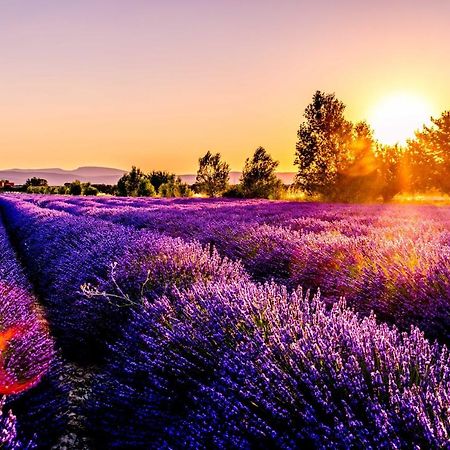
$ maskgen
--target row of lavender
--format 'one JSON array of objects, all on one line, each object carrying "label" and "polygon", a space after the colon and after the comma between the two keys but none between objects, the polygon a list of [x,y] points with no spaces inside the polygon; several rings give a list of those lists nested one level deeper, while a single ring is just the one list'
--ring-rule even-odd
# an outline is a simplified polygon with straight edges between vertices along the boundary
[{"label": "row of lavender", "polygon": [[376,322],[373,316],[361,318],[339,301],[328,311],[318,296],[311,298],[297,290],[291,292],[276,284],[258,284],[251,280],[239,262],[223,259],[200,244],[167,237],[153,231],[141,231],[87,217],[41,208],[17,198],[1,198],[0,204],[47,310],[51,326],[67,356],[81,363],[95,363],[101,367],[101,375],[94,380],[85,412],[95,448],[208,447],[252,448],[257,447],[295,448],[303,445],[321,448],[412,448],[444,447],[449,444],[450,422],[450,357],[446,347],[429,343],[416,328],[406,334]]},{"label": "row of lavender", "polygon": [[59,382],[60,368],[59,358],[55,355],[53,342],[49,334],[46,321],[20,264],[11,246],[4,226],[0,221],[0,393],[3,397],[0,401],[3,412],[0,419],[0,446],[5,449],[47,447],[56,441],[66,421],[64,414],[66,390]]},{"label": "row of lavender", "polygon": [[450,208],[429,206],[343,205],[303,204],[288,202],[205,200],[103,199],[62,198],[29,196],[25,200],[35,202],[43,207],[66,211],[76,215],[93,217],[120,224],[214,245],[220,254],[234,260],[240,260],[256,281],[274,280],[293,289],[300,285],[305,289],[321,289],[325,301],[334,302],[343,296],[358,311],[368,315],[373,309],[379,319],[392,323],[406,331],[412,324],[421,328],[428,337],[448,344],[450,340],[450,222]]}]

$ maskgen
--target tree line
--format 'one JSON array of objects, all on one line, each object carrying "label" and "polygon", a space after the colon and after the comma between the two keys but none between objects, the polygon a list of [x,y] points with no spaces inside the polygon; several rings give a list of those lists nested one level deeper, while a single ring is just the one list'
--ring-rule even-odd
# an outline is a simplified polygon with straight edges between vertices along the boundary
[{"label": "tree line", "polygon": [[199,159],[199,166],[194,184],[190,186],[181,180],[180,176],[164,171],[154,171],[146,173],[136,166],[132,166],[131,170],[120,178],[116,186],[89,184],[77,180],[62,186],[49,186],[47,180],[35,177],[28,179],[24,185],[10,190],[20,190],[28,193],[82,195],[97,195],[101,193],[120,196],[139,197],[189,197],[196,193],[214,197],[224,196],[238,198],[280,198],[285,187],[277,177],[276,170],[278,163],[267,152],[263,147],[258,147],[250,158],[246,159],[239,185],[232,186],[229,185],[230,169],[228,164],[222,161],[220,153],[213,154],[209,151]]},{"label": "tree line", "polygon": [[359,202],[381,199],[388,202],[398,193],[415,193],[433,190],[450,195],[450,111],[446,111],[438,118],[431,118],[431,125],[425,125],[404,145],[384,145],[377,141],[370,126],[364,121],[353,123],[345,117],[345,104],[332,93],[316,91],[310,103],[305,110],[297,134],[294,164],[298,168],[292,186],[285,186],[277,176],[276,171],[279,164],[263,147],[258,147],[245,162],[238,185],[230,185],[230,166],[224,161],[219,153],[208,152],[199,158],[195,184],[190,186],[182,181],[177,175],[163,171],[144,172],[135,166],[127,173],[123,175],[115,186],[90,184],[77,181],[57,187],[49,187],[45,179],[30,178],[21,189],[31,193],[50,193],[80,195],[96,195],[100,193],[122,196],[139,196],[188,197],[196,193],[212,197],[259,198],[277,199],[283,197],[287,190],[293,191],[312,198],[331,201]]},{"label": "tree line", "polygon": [[[353,123],[345,117],[345,104],[333,95],[316,90],[311,102],[306,108],[298,130],[294,164],[298,167],[294,182],[288,189],[316,199],[332,201],[355,202],[372,201],[380,199],[386,202],[392,200],[398,193],[425,193],[433,190],[445,194],[450,194],[450,111],[443,112],[439,118],[431,118],[431,125],[425,125],[404,145],[384,145],[376,140],[372,128],[364,121]],[[259,147],[252,158],[246,160],[239,186],[228,188],[227,182],[228,165],[221,161],[220,154],[213,155],[209,152],[199,160],[199,169],[197,175],[197,189],[207,195],[212,196],[236,194],[236,196],[251,197],[280,198],[287,189],[275,175],[277,164],[263,148]]]},{"label": "tree line", "polygon": [[352,123],[344,117],[345,105],[333,95],[317,91],[304,113],[304,120],[298,129],[295,160],[298,170],[295,181],[296,187],[309,195],[315,195],[325,199],[343,201],[366,201],[381,198],[385,201],[391,200],[396,194],[425,192],[435,190],[445,194],[450,194],[450,111],[446,111],[438,118],[431,118],[431,124],[415,132],[415,136],[407,141],[406,145],[383,145],[374,138],[373,131],[366,122]]},{"label": "tree line", "polygon": [[259,198],[279,198],[283,189],[282,181],[276,177],[276,169],[278,165],[263,147],[258,147],[252,156],[246,159],[239,185],[230,186],[229,182],[230,176],[230,166],[222,160],[219,152],[214,154],[209,151],[199,159],[199,166],[197,171],[195,184],[189,186],[174,174],[156,171],[146,174],[136,167],[122,177],[117,184],[117,195],[126,196],[150,196],[181,197],[190,196],[196,193],[214,197],[224,196],[242,198],[246,197]]}]

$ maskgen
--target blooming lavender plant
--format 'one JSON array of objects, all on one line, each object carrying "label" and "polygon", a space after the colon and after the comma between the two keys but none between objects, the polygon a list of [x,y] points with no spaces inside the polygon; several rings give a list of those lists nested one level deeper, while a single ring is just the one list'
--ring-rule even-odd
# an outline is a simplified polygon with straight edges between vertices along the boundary
[{"label": "blooming lavender plant", "polygon": [[0,447],[9,450],[31,450],[36,448],[36,444],[32,441],[25,442],[20,440],[17,435],[16,418],[10,409],[6,414],[4,410],[5,400],[4,396],[0,401]]},{"label": "blooming lavender plant", "polygon": [[134,311],[132,321],[124,331],[123,338],[112,346],[104,378],[95,386],[95,394],[90,401],[91,411],[89,425],[99,448],[303,448],[445,448],[450,442],[450,358],[447,348],[430,344],[416,327],[407,334],[377,322],[373,316],[361,318],[340,301],[328,310],[318,295],[311,298],[300,291],[291,292],[274,284],[259,285],[248,282],[200,284],[184,292],[175,290],[170,297],[164,296]]},{"label": "blooming lavender plant", "polygon": [[449,263],[450,241],[450,207],[398,205],[335,205],[304,203],[255,201],[205,200],[116,199],[91,199],[43,196],[29,196],[24,199],[47,208],[62,209],[76,215],[94,217],[121,224],[213,245],[221,255],[240,261],[256,281],[274,280],[294,289],[298,286],[314,289],[321,288],[324,300],[335,303],[342,295],[358,311],[369,314],[373,309],[380,319],[393,323],[405,330],[412,324],[421,328],[428,337],[446,343],[450,343],[450,284]]},{"label": "blooming lavender plant", "polygon": [[[88,425],[95,448],[445,448],[449,446],[450,420],[450,358],[447,347],[428,341],[417,327],[405,333],[378,320],[397,322],[405,330],[413,323],[444,341],[448,332],[447,257],[449,215],[444,211],[392,208],[285,204],[262,202],[108,199],[91,200],[25,196],[0,200],[21,252],[53,317],[53,322],[68,347],[90,333],[104,347],[105,365],[88,398]],[[325,290],[324,299],[303,295],[297,284]],[[255,280],[277,280],[282,285],[253,283],[240,265],[230,260],[240,260]],[[77,318],[84,330],[76,335],[74,304],[81,308]],[[358,315],[339,298],[343,295],[365,316]],[[217,249],[202,247],[196,239]],[[63,302],[68,296],[78,300]]]},{"label": "blooming lavender plant", "polygon": [[3,444],[6,448],[16,448],[8,441],[12,435],[17,436],[11,442],[18,440],[17,448],[29,448],[23,442],[33,441],[38,447],[45,448],[55,443],[66,422],[64,415],[67,403],[67,388],[60,384],[61,362],[55,355],[44,314],[32,292],[31,286],[11,246],[5,229],[0,221],[0,296],[2,300],[0,304],[0,394],[7,394],[2,401],[6,411],[12,408],[16,416],[5,414],[3,419],[6,429]]},{"label": "blooming lavender plant", "polygon": [[[131,228],[89,218],[81,218],[65,213],[41,208],[14,198],[1,199],[3,209],[25,261],[46,307],[51,327],[66,356],[73,360],[98,363],[102,358],[106,343],[118,337],[119,325],[127,320],[130,310],[112,299],[117,299],[125,288],[129,296],[124,303],[129,306],[140,300],[141,289],[150,297],[160,295],[173,286],[186,287],[201,280],[222,280],[245,277],[241,264],[222,260],[217,254],[195,243],[188,243],[155,233],[139,232]],[[102,291],[110,294],[109,301],[105,301]],[[112,270],[118,262],[119,271],[112,274]]]}]

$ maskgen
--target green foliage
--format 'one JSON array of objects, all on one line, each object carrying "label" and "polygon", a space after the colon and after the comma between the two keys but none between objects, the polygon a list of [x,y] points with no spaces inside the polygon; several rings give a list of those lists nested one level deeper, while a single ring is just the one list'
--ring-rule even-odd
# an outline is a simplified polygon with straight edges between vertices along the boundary
[{"label": "green foliage", "polygon": [[93,184],[91,185],[97,189],[99,193],[110,195],[113,195],[115,192],[115,187],[114,185],[104,184]]},{"label": "green foliage", "polygon": [[411,181],[411,188],[415,191],[424,191],[435,188],[444,193],[450,194],[450,111],[444,111],[439,118],[431,118],[432,126],[424,126],[422,130],[416,132],[415,139],[408,141],[408,158]]},{"label": "green foliage", "polygon": [[27,179],[24,185],[24,187],[28,192],[28,188],[31,187],[37,187],[48,186],[48,183],[46,179],[36,177],[32,177],[32,178]]},{"label": "green foliage", "polygon": [[[330,200],[346,202],[363,202],[375,200],[380,194],[380,180],[381,174],[380,167],[380,163],[377,159],[375,153],[376,143],[373,137],[373,131],[365,121],[352,125],[352,133],[348,145],[345,149],[345,154],[341,159],[342,163],[340,169],[336,174],[333,180],[327,188],[327,194],[326,198]],[[320,194],[324,197],[324,191]]]},{"label": "green foliage", "polygon": [[279,163],[272,158],[263,147],[258,147],[251,158],[247,158],[244,167],[241,178],[241,188],[244,196],[250,198],[279,198],[283,188],[282,182],[277,177],[275,171]]},{"label": "green foliage", "polygon": [[227,189],[229,178],[230,168],[228,164],[222,161],[220,153],[212,154],[209,150],[203,157],[199,158],[199,167],[196,178],[196,184],[198,191],[206,194],[211,197],[216,197],[222,194]]},{"label": "green foliage", "polygon": [[82,186],[80,181],[78,180],[76,180],[68,184],[68,186],[67,193],[70,195],[81,195],[82,193]]},{"label": "green foliage", "polygon": [[229,187],[222,195],[223,197],[232,198],[244,198],[244,194],[242,190],[242,187],[239,183],[238,185],[234,185],[230,186]]},{"label": "green foliage", "polygon": [[141,196],[155,196],[157,192],[164,197],[187,197],[193,195],[187,184],[182,182],[181,179],[174,174],[162,171],[154,171],[147,175],[134,166],[130,172],[122,176],[117,185],[116,192],[118,196],[130,196],[134,197]]},{"label": "green foliage", "polygon": [[45,194],[49,193],[48,191],[48,187],[46,186],[34,186],[30,185],[26,188],[26,192],[30,194]]},{"label": "green foliage", "polygon": [[191,190],[187,184],[182,182],[180,178],[174,176],[174,178],[169,180],[168,182],[161,185],[158,192],[161,197],[189,197],[193,194]]},{"label": "green foliage", "polygon": [[90,184],[92,183],[83,183],[82,186],[82,194],[86,196],[97,196],[99,191],[97,191],[99,190]]},{"label": "green foliage", "polygon": [[153,171],[148,175],[148,179],[149,179],[151,184],[153,185],[155,192],[158,192],[162,184],[171,183],[175,182],[176,175],[165,171]]},{"label": "green foliage", "polygon": [[138,168],[133,165],[131,171],[120,178],[117,185],[117,195],[122,196],[128,196],[132,197],[143,196],[154,196],[156,193],[154,188],[150,181],[149,177]]},{"label": "green foliage", "polygon": [[296,186],[309,195],[319,195],[323,198],[334,201],[359,202],[375,200],[380,196],[386,201],[391,200],[394,196],[407,188],[409,184],[406,168],[407,158],[404,150],[398,146],[382,146],[375,141],[371,128],[364,122],[353,124],[344,117],[345,105],[332,94],[327,94],[317,91],[313,97],[311,104],[307,106],[304,116],[305,120],[299,127],[295,163],[299,168],[296,178]]},{"label": "green foliage", "polygon": [[148,178],[142,178],[139,182],[137,193],[138,196],[145,197],[152,197],[156,195],[156,193],[155,189]]}]

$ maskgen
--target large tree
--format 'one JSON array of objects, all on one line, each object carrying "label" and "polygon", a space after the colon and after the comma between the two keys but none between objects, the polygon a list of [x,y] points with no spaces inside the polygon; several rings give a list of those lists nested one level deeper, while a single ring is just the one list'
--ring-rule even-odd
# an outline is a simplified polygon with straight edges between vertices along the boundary
[{"label": "large tree", "polygon": [[297,135],[298,139],[296,146],[295,164],[299,166],[296,178],[296,185],[308,194],[319,194],[327,196],[335,191],[339,173],[344,172],[348,167],[353,136],[353,124],[344,118],[345,105],[332,94],[328,94],[318,91],[314,95],[312,101],[306,108],[304,114],[304,120],[300,125]]},{"label": "large tree", "polygon": [[240,181],[243,195],[250,198],[278,198],[282,189],[282,183],[278,178],[275,171],[278,166],[279,162],[274,160],[268,152],[262,147],[258,147],[251,158],[247,158],[245,164]]},{"label": "large tree", "polygon": [[133,197],[142,196],[155,196],[155,190],[150,181],[148,177],[137,167],[133,166],[130,172],[122,176],[118,182],[117,187],[117,194],[120,196],[129,196]]},{"label": "large tree", "polygon": [[199,158],[199,168],[197,172],[196,181],[197,189],[211,197],[216,197],[223,193],[227,188],[229,180],[230,167],[226,162],[222,161],[220,153],[212,154],[209,150],[203,157]]}]

